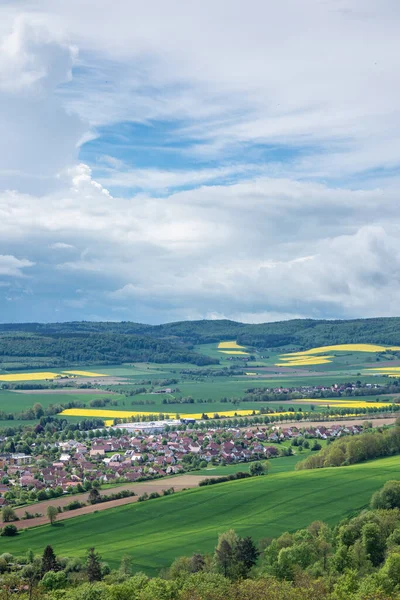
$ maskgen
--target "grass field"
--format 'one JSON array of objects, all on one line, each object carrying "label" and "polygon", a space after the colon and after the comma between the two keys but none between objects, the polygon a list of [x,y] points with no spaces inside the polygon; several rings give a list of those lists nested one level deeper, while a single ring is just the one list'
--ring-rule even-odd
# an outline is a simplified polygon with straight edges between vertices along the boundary
[{"label": "grass field", "polygon": [[68,556],[83,556],[91,545],[115,568],[123,555],[128,554],[133,558],[134,569],[154,574],[161,568],[167,566],[178,556],[191,554],[196,551],[212,552],[220,532],[232,528],[242,535],[252,535],[256,539],[273,536],[306,526],[315,520],[323,520],[332,524],[367,505],[373,492],[380,488],[387,480],[399,478],[400,457],[395,456],[355,466],[307,471],[292,471],[186,491],[172,496],[72,519],[53,527],[48,525],[25,531],[15,538],[0,538],[0,552],[10,552],[17,555],[25,553],[29,548],[40,554],[47,544],[51,544],[57,554]]},{"label": "grass field", "polygon": [[[97,374],[105,377],[99,377],[96,384],[99,388],[97,394],[85,394],[76,389],[76,393],[64,394],[59,390],[53,393],[20,394],[0,389],[0,410],[15,414],[25,410],[40,402],[44,408],[52,404],[65,405],[74,400],[89,408],[92,400],[107,397],[101,389],[115,392],[107,398],[113,403],[103,407],[114,412],[123,411],[130,415],[136,413],[194,415],[234,412],[258,410],[268,407],[279,412],[285,412],[289,405],[309,411],[312,404],[319,406],[317,401],[307,401],[285,404],[279,401],[266,403],[240,401],[246,394],[249,388],[297,387],[301,385],[326,385],[348,381],[376,382],[381,383],[388,382],[387,375],[400,374],[399,360],[392,360],[393,367],[380,367],[378,350],[384,347],[359,345],[333,346],[329,348],[316,348],[304,353],[283,354],[275,352],[265,353],[257,352],[239,345],[233,339],[194,347],[197,351],[219,359],[221,364],[202,368],[186,364],[162,364],[136,363],[112,366],[86,365],[79,368],[65,367],[63,373],[74,373],[89,376]],[[26,378],[37,376],[48,376],[55,369],[25,371],[0,374],[0,378]],[[243,370],[243,374],[231,376],[219,376],[218,373],[223,367],[233,367]],[[224,352],[249,352],[255,359],[247,363],[240,360],[247,356],[226,355]],[[174,391],[170,394],[155,394],[150,392],[163,387],[172,387]],[[328,364],[311,364],[321,360],[321,353],[330,351]],[[193,404],[173,402],[176,397],[193,398]],[[292,369],[278,366],[281,359],[292,364]],[[129,395],[139,387],[147,389],[145,393]],[[361,408],[361,404],[353,404],[354,399],[350,399],[348,407]],[[9,424],[28,425],[26,421],[15,420]],[[170,380],[177,382],[172,384],[162,383]],[[235,404],[223,401],[235,399]],[[77,416],[66,417],[75,421]],[[333,406],[337,403],[333,400],[329,403]],[[104,412],[104,418],[112,418]],[[374,350],[366,352],[365,348]]]},{"label": "grass field", "polygon": [[[294,471],[295,466],[300,460],[304,460],[312,452],[304,452],[291,456],[276,458],[269,460],[269,468],[268,473],[272,475],[284,472]],[[204,475],[205,477],[218,476],[224,476],[236,473],[240,471],[249,472],[249,470],[251,463],[242,463],[238,464],[224,466],[218,465],[212,468],[212,466],[192,472],[193,475]],[[272,446],[276,444],[268,444]]]}]

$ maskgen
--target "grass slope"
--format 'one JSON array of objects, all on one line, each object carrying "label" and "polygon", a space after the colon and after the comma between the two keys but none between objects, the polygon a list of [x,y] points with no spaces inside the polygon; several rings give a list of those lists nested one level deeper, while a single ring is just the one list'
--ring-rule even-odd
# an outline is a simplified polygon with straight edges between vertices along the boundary
[{"label": "grass slope", "polygon": [[276,536],[287,530],[293,530],[306,526],[312,521],[320,519],[332,524],[363,507],[369,502],[371,495],[387,481],[399,477],[400,457],[396,456],[349,467],[296,472],[284,472],[266,477],[227,483],[183,492],[176,495],[72,519],[53,527],[48,526],[27,530],[14,539],[0,538],[0,552],[25,553],[30,547],[39,554],[48,543],[53,546],[57,554],[72,556],[83,556],[89,546],[95,546],[105,560],[115,568],[124,554],[131,555],[136,569],[152,574],[171,563],[175,557],[192,553],[196,551],[209,552],[214,548],[218,533],[233,527],[240,535],[251,535],[258,539],[269,536]]}]

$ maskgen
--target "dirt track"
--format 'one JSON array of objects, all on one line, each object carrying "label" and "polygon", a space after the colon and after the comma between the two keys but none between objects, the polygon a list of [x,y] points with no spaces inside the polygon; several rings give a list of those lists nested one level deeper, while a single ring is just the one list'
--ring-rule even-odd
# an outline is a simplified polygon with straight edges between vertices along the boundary
[{"label": "dirt track", "polygon": [[[93,505],[89,505],[82,508],[61,513],[57,517],[57,522],[63,520],[90,513],[106,510],[110,508],[132,503],[137,502],[139,496],[145,493],[157,492],[160,493],[165,489],[172,487],[177,491],[187,488],[197,487],[200,482],[206,477],[185,474],[174,477],[165,478],[144,482],[123,484],[117,487],[107,489],[102,491],[103,494],[107,495],[125,490],[130,490],[135,492],[136,496],[129,497]],[[71,496],[65,496],[33,504],[27,507],[21,508],[14,510],[19,518],[25,515],[25,511],[33,513],[40,513],[44,516],[31,519],[13,522],[18,529],[24,529],[49,523],[46,512],[48,506],[62,507],[68,504],[73,500],[77,500],[81,502],[87,502],[88,497],[88,493],[84,493]],[[0,526],[3,527],[5,523],[0,522]]]}]

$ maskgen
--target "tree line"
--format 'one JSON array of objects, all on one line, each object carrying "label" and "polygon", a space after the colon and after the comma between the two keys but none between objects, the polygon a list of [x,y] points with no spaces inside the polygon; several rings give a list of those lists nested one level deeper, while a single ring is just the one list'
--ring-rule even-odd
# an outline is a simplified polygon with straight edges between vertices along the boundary
[{"label": "tree line", "polygon": [[362,462],[382,457],[395,455],[400,453],[400,419],[396,419],[395,427],[391,428],[383,428],[371,433],[367,432],[356,436],[348,436],[341,438],[335,440],[324,448],[319,452],[308,457],[303,461],[296,465],[297,470],[327,467],[332,467],[345,466]]}]

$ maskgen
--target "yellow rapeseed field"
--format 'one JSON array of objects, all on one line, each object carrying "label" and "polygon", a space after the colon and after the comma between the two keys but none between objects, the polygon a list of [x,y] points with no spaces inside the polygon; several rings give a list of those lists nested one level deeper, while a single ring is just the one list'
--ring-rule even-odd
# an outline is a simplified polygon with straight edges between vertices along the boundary
[{"label": "yellow rapeseed field", "polygon": [[400,371],[400,367],[392,366],[394,367],[389,366],[391,367],[378,367],[365,369],[369,371],[390,372],[398,372]]},{"label": "yellow rapeseed field", "polygon": [[400,377],[400,367],[399,367],[393,366],[395,367],[389,367],[369,368],[364,371],[374,372],[371,374],[380,375],[384,375],[393,378]]},{"label": "yellow rapeseed field", "polygon": [[314,356],[306,357],[290,357],[280,356],[280,360],[285,362],[278,363],[274,366],[309,366],[322,364],[326,364],[331,362],[331,356],[313,357]]},{"label": "yellow rapeseed field", "polygon": [[231,355],[247,355],[250,353],[243,351],[239,351],[223,350],[219,350],[220,353],[223,353]]},{"label": "yellow rapeseed field", "polygon": [[238,345],[236,341],[223,341],[218,344],[218,348],[225,349],[243,349],[244,347],[245,346]]},{"label": "yellow rapeseed field", "polygon": [[361,400],[343,400],[334,398],[318,399],[312,399],[308,398],[295,401],[293,403],[309,403],[316,404],[327,406],[325,405],[333,406],[341,408],[378,408],[391,406],[392,403],[386,402],[369,402]]},{"label": "yellow rapeseed field", "polygon": [[248,376],[255,376],[258,374],[255,372],[246,372],[245,375]]},{"label": "yellow rapeseed field", "polygon": [[60,375],[56,373],[48,372],[37,372],[35,373],[22,373],[8,374],[4,375],[0,374],[0,381],[34,381],[50,379],[54,379],[60,377]]},{"label": "yellow rapeseed field", "polygon": [[72,416],[94,417],[107,418],[111,419],[116,418],[126,418],[143,415],[154,415],[159,413],[153,412],[140,411],[112,410],[95,409],[77,408],[70,409],[66,409],[62,411],[61,415]]},{"label": "yellow rapeseed field", "polygon": [[[66,416],[93,417],[97,417],[106,419],[138,417],[142,415],[146,416],[153,415],[156,417],[158,413],[155,412],[114,410],[93,409],[77,408],[66,409],[59,414]],[[244,410],[218,411],[219,416],[235,416],[235,414],[239,416],[245,416],[253,414],[253,410],[251,409]],[[203,413],[194,413],[196,414],[187,413],[183,414],[179,413],[181,418],[201,419]],[[175,418],[176,413],[162,413],[168,418]],[[207,412],[206,415],[210,418],[212,418],[216,412]],[[254,411],[258,414],[259,411]]]},{"label": "yellow rapeseed field", "polygon": [[82,371],[79,370],[75,371],[63,371],[63,373],[71,375],[83,376],[88,377],[108,377],[108,375],[100,373],[91,372],[87,371]]},{"label": "yellow rapeseed field", "polygon": [[377,352],[381,352],[387,350],[400,350],[400,346],[393,346],[387,347],[379,345],[369,344],[343,344],[339,345],[336,345],[320,347],[313,348],[309,350],[295,353],[289,353],[282,356],[302,356],[325,353],[325,352],[336,351],[361,352],[368,352],[372,353]]}]

